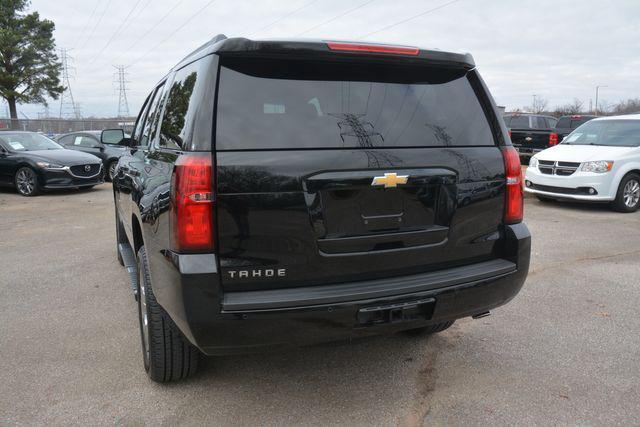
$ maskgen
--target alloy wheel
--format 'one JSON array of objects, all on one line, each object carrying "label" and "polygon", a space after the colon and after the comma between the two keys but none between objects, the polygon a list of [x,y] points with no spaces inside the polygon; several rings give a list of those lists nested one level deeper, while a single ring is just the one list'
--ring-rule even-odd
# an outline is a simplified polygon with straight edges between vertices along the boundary
[{"label": "alloy wheel", "polygon": [[634,179],[630,179],[626,184],[623,191],[623,198],[625,206],[629,208],[633,208],[637,205],[640,198],[640,183]]},{"label": "alloy wheel", "polygon": [[34,192],[36,185],[36,178],[34,173],[30,169],[24,168],[18,171],[16,178],[16,185],[19,192],[24,195],[30,195]]}]

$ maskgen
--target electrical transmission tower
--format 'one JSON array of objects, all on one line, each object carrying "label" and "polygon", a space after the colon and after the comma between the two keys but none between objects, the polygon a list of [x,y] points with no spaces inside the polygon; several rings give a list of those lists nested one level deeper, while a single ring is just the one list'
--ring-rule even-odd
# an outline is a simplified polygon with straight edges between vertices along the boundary
[{"label": "electrical transmission tower", "polygon": [[77,119],[81,118],[79,107],[75,102],[73,96],[70,83],[70,77],[74,69],[72,65],[71,65],[73,58],[68,55],[68,49],[60,48],[60,58],[62,66],[62,80],[65,88],[60,98],[60,106],[59,117],[64,118],[73,117]]},{"label": "electrical transmission tower", "polygon": [[126,92],[128,80],[126,80],[127,73],[126,70],[127,67],[123,65],[115,66],[116,70],[114,83],[116,83],[118,88],[119,95],[118,110],[118,117],[129,117],[129,110],[127,96]]}]

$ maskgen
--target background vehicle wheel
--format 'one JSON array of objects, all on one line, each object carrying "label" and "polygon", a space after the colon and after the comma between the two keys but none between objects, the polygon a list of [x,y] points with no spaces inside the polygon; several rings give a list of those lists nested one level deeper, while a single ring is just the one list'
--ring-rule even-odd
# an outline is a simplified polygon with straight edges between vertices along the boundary
[{"label": "background vehicle wheel", "polygon": [[444,331],[450,327],[455,323],[455,319],[451,321],[443,322],[434,324],[419,328],[407,330],[402,332],[410,336],[415,336],[428,335]]},{"label": "background vehicle wheel", "polygon": [[138,269],[139,275],[138,282],[139,290],[138,307],[143,355],[145,369],[152,380],[159,382],[168,382],[186,378],[196,373],[200,354],[197,348],[188,342],[183,336],[175,324],[163,309],[157,302],[153,293],[148,268],[146,253],[144,246],[138,252]]},{"label": "background vehicle wheel", "polygon": [[552,198],[544,196],[538,195],[536,195],[536,198],[540,201],[545,203],[549,203],[557,201],[556,200]]},{"label": "background vehicle wheel", "polygon": [[635,212],[640,206],[640,176],[636,174],[629,174],[623,178],[619,186],[616,198],[612,205],[613,209],[617,211],[626,213]]},{"label": "background vehicle wheel", "polygon": [[32,169],[28,167],[22,167],[16,172],[15,179],[15,186],[17,190],[21,195],[26,196],[34,196],[38,194],[39,190],[38,182],[36,173]]},{"label": "background vehicle wheel", "polygon": [[115,175],[115,171],[118,161],[119,160],[113,160],[108,163],[106,170],[105,179],[105,180],[111,182],[112,182]]}]

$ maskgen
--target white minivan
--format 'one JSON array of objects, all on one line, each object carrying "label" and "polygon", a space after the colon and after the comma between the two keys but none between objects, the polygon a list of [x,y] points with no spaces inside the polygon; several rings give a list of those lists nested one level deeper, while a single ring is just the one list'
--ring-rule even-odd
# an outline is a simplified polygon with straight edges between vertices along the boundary
[{"label": "white minivan", "polygon": [[609,202],[614,209],[623,212],[634,212],[640,207],[640,114],[606,117],[592,120],[578,127],[559,144],[537,154],[531,158],[525,177],[525,191],[536,195],[540,200],[563,199],[602,202]]}]

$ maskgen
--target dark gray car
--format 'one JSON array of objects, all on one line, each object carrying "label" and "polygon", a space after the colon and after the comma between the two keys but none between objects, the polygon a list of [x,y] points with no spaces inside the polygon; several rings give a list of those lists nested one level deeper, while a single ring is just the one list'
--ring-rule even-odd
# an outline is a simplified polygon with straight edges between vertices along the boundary
[{"label": "dark gray car", "polygon": [[92,154],[98,157],[102,160],[104,167],[106,180],[111,181],[118,161],[124,152],[125,147],[119,146],[119,140],[110,140],[107,134],[103,135],[101,131],[84,131],[80,132],[74,132],[58,136],[56,140],[59,144],[68,149],[81,151]]}]

